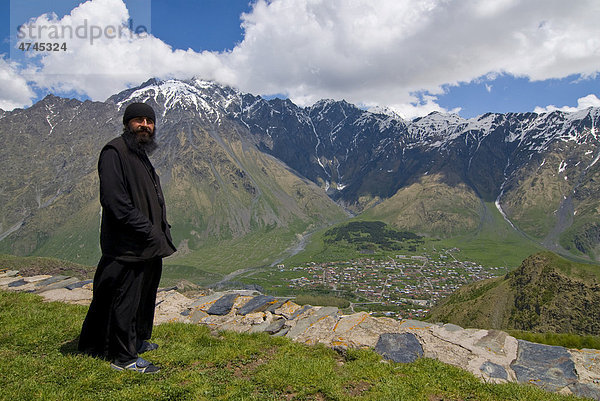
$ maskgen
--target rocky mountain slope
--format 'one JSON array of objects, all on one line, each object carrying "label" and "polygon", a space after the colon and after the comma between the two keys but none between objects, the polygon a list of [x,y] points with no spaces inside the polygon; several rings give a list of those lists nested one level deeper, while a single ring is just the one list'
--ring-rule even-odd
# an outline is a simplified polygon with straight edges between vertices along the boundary
[{"label": "rocky mountain slope", "polygon": [[186,91],[191,87],[173,81],[171,86],[164,82],[158,91],[156,84],[117,95],[106,102],[82,102],[49,96],[28,109],[11,112],[0,120],[0,134],[5,145],[0,152],[0,164],[5,173],[0,194],[2,206],[0,251],[17,254],[52,254],[84,263],[95,263],[99,255],[98,242],[100,207],[97,196],[97,158],[102,145],[122,131],[121,115],[126,104],[133,101],[147,101],[149,96],[155,95],[150,102],[159,115],[158,132],[160,147],[151,157],[161,177],[167,200],[168,212],[181,258],[208,244],[241,238],[250,234],[262,233],[276,245],[256,257],[273,259],[287,247],[297,234],[344,218],[345,213],[314,184],[291,171],[284,163],[258,150],[244,125],[229,118],[225,110],[231,98],[222,97],[223,104],[216,104],[221,88],[205,82],[205,91],[211,91],[211,107],[203,109],[202,96],[192,97]]},{"label": "rocky mountain slope", "polygon": [[[92,264],[98,255],[97,239],[99,216],[95,165],[100,146],[120,132],[123,107],[131,101],[146,101],[157,110],[160,148],[152,157],[162,177],[181,261],[203,247],[222,248],[223,241],[236,241],[254,234],[257,249],[264,246],[270,249],[258,253],[249,264],[260,265],[274,260],[303,233],[346,217],[342,207],[355,213],[369,212],[369,218],[382,220],[402,229],[437,236],[452,236],[471,232],[481,226],[492,208],[498,209],[514,230],[549,248],[597,259],[600,241],[600,201],[597,129],[600,109],[592,108],[579,112],[486,114],[472,120],[436,113],[409,122],[389,114],[367,111],[343,101],[323,100],[303,109],[286,99],[266,99],[198,79],[186,81],[153,79],[138,87],[114,95],[105,102],[83,102],[49,96],[28,109],[2,113],[0,117],[0,167],[4,173],[0,188],[0,251],[17,254],[49,254]],[[234,246],[226,252],[239,255]]]},{"label": "rocky mountain slope", "polygon": [[[255,128],[251,131],[260,140],[260,148],[282,160],[326,190],[332,198],[359,213],[381,203],[381,213],[373,212],[372,218],[381,218],[404,229],[410,229],[434,235],[449,235],[471,231],[479,225],[486,214],[486,203],[494,205],[514,228],[551,249],[569,251],[594,257],[600,239],[598,225],[598,174],[598,126],[600,110],[592,108],[576,113],[557,112],[539,115],[531,113],[487,114],[467,121],[455,115],[432,114],[409,123],[385,114],[374,114],[343,102],[323,101],[304,109],[296,108],[288,101],[258,101],[244,114],[244,120]],[[304,149],[300,154],[290,149]]]}]

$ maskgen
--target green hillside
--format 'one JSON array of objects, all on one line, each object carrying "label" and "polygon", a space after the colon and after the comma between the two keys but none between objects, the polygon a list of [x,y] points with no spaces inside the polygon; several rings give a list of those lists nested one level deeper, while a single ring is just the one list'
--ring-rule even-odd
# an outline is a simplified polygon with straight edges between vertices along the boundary
[{"label": "green hillside", "polygon": [[433,308],[430,314],[430,320],[455,323],[464,327],[484,327],[504,330],[511,329],[545,333],[573,333],[583,335],[597,335],[600,331],[600,318],[597,313],[590,313],[600,308],[600,266],[592,264],[584,264],[572,262],[550,252],[543,252],[532,256],[523,261],[520,267],[500,278],[477,282],[462,288],[440,305]]},{"label": "green hillside", "polygon": [[439,175],[423,175],[419,181],[400,189],[396,194],[362,213],[362,217],[366,219],[385,221],[397,228],[434,236],[450,237],[470,232],[477,229],[481,219],[482,209],[480,200],[474,192],[464,184],[449,185],[445,180],[445,176]]},{"label": "green hillside", "polygon": [[487,265],[500,265],[512,268],[519,266],[524,259],[529,255],[546,250],[543,246],[525,234],[517,230],[506,221],[497,209],[495,203],[482,203],[482,214],[480,222],[477,228],[471,232],[451,237],[441,239],[440,244],[449,247],[456,247],[460,249],[463,258]]},{"label": "green hillside", "polygon": [[464,184],[448,185],[440,174],[436,176],[423,176],[419,182],[401,189],[394,195],[361,214],[358,218],[384,221],[399,230],[408,230],[430,238],[438,238],[437,247],[460,248],[461,258],[492,266],[516,267],[531,254],[545,249],[534,240],[518,231],[503,218],[493,202],[485,202]]}]

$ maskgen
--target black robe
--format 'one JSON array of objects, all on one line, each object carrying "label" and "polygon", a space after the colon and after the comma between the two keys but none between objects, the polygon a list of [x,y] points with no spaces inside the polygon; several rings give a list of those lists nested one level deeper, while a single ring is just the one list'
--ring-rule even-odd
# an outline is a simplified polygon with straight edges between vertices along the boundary
[{"label": "black robe", "polygon": [[168,256],[175,252],[166,215],[164,199],[158,176],[146,155],[130,150],[122,137],[118,137],[108,143],[101,152],[98,165],[100,181],[100,201],[103,209],[101,231],[101,247],[103,256],[114,258],[121,261],[139,261]]},{"label": "black robe", "polygon": [[98,165],[100,180],[100,200],[103,208],[101,231],[101,241],[102,257],[97,267],[93,285],[93,299],[82,327],[78,348],[81,352],[109,359],[123,365],[137,359],[137,349],[151,336],[155,307],[156,294],[162,270],[162,258],[175,252],[166,216],[164,199],[157,174],[144,152],[130,150],[123,137],[118,137],[107,144],[101,152]]}]

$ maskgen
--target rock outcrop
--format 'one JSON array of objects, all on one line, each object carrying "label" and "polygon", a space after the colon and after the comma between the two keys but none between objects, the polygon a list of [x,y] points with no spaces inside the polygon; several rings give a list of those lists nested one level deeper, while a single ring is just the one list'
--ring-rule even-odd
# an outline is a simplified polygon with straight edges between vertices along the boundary
[{"label": "rock outcrop", "polygon": [[[600,400],[600,350],[590,349],[579,350],[538,344],[516,339],[505,332],[496,330],[468,329],[452,324],[435,324],[414,320],[396,320],[384,317],[374,317],[365,312],[344,315],[335,307],[298,305],[288,298],[278,298],[247,290],[216,292],[190,298],[172,288],[158,290],[155,323],[180,322],[205,325],[215,330],[228,330],[247,333],[265,332],[274,336],[284,336],[296,341],[308,344],[320,343],[341,351],[348,348],[372,348],[386,359],[401,363],[408,363],[422,357],[433,358],[464,369],[488,382],[501,383],[509,382],[530,383],[550,391],[576,395]],[[92,298],[91,282],[63,276],[20,277],[16,271],[0,271],[0,290],[36,292],[47,300],[81,304],[88,304]]]}]

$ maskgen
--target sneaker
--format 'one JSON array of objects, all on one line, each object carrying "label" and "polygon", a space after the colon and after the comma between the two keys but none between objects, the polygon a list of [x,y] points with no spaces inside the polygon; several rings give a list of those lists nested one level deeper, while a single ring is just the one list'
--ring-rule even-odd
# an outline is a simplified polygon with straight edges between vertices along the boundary
[{"label": "sneaker", "polygon": [[152,351],[158,349],[158,344],[149,342],[144,340],[140,347],[138,348],[137,353],[140,354],[145,352]]},{"label": "sneaker", "polygon": [[140,357],[135,361],[123,366],[113,362],[110,366],[114,369],[119,371],[130,370],[142,373],[154,373],[159,372],[160,368],[148,361]]}]

